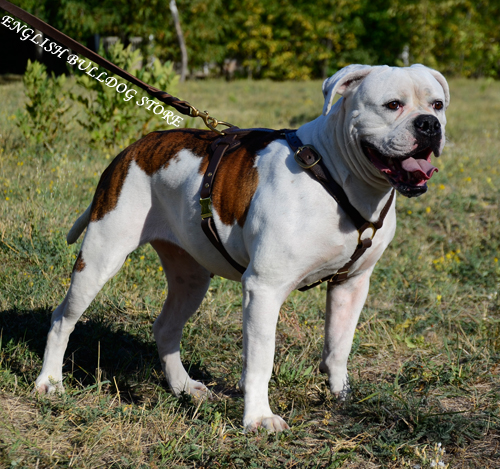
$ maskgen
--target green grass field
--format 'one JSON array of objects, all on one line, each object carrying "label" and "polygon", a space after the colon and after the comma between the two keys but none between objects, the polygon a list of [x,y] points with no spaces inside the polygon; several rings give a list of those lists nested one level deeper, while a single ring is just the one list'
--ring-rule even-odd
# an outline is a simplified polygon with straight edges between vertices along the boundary
[{"label": "green grass field", "polygon": [[[271,406],[288,421],[292,430],[277,434],[244,434],[241,424],[244,399],[236,386],[241,370],[241,285],[216,277],[200,310],[186,326],[181,355],[191,374],[211,387],[215,399],[203,402],[173,398],[162,375],[151,328],[168,290],[156,256],[149,246],[137,250],[97,297],[70,337],[64,368],[66,395],[45,397],[33,394],[33,383],[40,369],[52,310],[63,300],[79,245],[66,245],[65,236],[74,221],[88,205],[99,177],[114,155],[110,150],[88,148],[86,135],[75,124],[51,146],[27,144],[16,125],[15,111],[23,105],[23,85],[18,82],[0,85],[0,468],[36,468],[63,467],[86,468],[418,468],[442,467],[459,468],[500,468],[500,296],[500,205],[500,82],[452,80],[452,102],[448,112],[447,145],[427,194],[417,199],[397,198],[398,228],[395,239],[374,271],[370,293],[356,332],[350,362],[353,393],[343,405],[330,396],[325,377],[318,370],[323,339],[325,287],[290,295],[280,314],[274,372],[270,387]],[[317,115],[322,109],[321,81],[291,83],[199,81],[179,85],[177,95],[218,118],[243,126],[296,127]]]}]

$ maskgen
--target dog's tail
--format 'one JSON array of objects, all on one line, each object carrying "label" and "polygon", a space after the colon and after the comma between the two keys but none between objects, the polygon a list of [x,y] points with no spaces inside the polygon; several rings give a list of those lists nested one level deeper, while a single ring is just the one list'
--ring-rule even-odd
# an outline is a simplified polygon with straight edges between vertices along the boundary
[{"label": "dog's tail", "polygon": [[72,244],[76,242],[89,223],[91,211],[91,205],[90,205],[81,216],[77,219],[72,227],[69,232],[66,239],[68,244]]}]

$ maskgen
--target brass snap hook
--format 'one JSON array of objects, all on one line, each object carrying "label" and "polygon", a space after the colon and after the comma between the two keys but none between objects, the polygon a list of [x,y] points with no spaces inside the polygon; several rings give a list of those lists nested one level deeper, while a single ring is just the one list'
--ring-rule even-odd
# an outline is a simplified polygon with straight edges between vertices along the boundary
[{"label": "brass snap hook", "polygon": [[219,125],[223,125],[227,127],[234,127],[234,125],[223,121],[219,121],[213,117],[209,115],[208,111],[200,111],[193,106],[189,104],[190,110],[190,117],[201,117],[206,125],[210,130],[214,131],[220,135],[224,135],[224,132],[216,128]]}]

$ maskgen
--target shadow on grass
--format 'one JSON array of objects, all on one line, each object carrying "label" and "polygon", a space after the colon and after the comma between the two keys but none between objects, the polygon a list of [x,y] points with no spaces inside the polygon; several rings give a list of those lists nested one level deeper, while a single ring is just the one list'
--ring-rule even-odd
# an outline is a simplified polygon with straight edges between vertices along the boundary
[{"label": "shadow on grass", "polygon": [[[63,373],[66,388],[77,390],[96,384],[100,370],[100,382],[109,381],[109,392],[114,393],[118,387],[122,400],[134,403],[144,400],[145,388],[159,386],[168,389],[167,383],[163,375],[155,342],[144,334],[144,327],[129,332],[123,329],[121,324],[113,321],[113,315],[107,318],[98,313],[91,313],[79,321],[70,337],[64,360]],[[52,312],[52,308],[45,307],[32,310],[14,308],[0,312],[1,345],[0,350],[4,365],[15,375],[24,379],[26,385],[32,385],[40,371]],[[183,363],[192,378],[207,384],[216,381],[205,367],[196,362]]]}]

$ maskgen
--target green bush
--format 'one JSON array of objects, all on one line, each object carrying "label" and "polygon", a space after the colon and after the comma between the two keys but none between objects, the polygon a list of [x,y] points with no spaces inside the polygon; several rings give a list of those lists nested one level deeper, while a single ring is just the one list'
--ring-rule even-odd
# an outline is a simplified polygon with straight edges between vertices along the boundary
[{"label": "green bush", "polygon": [[[79,71],[76,81],[80,92],[71,94],[72,99],[82,104],[84,113],[77,121],[89,132],[91,142],[96,146],[103,145],[107,147],[124,146],[154,130],[168,127],[167,121],[152,112],[138,106],[135,102],[141,102],[141,96],[147,96],[146,92],[138,89],[135,96],[127,90],[133,89],[131,84],[116,76],[118,84],[112,87]],[[162,65],[157,59],[149,67],[140,67],[143,59],[139,50],[132,51],[131,46],[125,47],[119,42],[108,48],[107,58],[113,63],[151,85],[162,90],[167,90],[172,94],[178,79],[173,69],[173,64],[168,62]],[[118,93],[116,88],[122,83],[126,84],[127,91]],[[100,68],[94,73],[98,75],[105,69]]]},{"label": "green bush", "polygon": [[49,78],[45,66],[38,62],[28,60],[27,70],[24,75],[23,80],[26,95],[28,99],[24,110],[17,110],[17,124],[30,143],[43,143],[51,144],[57,136],[66,130],[67,124],[66,114],[70,107],[68,100],[64,94],[63,87],[66,81],[66,76],[55,77],[53,73]]}]

